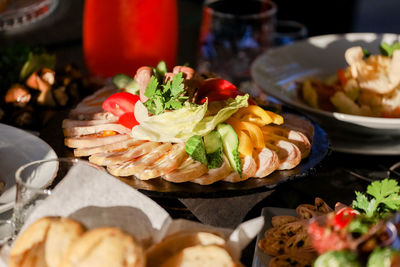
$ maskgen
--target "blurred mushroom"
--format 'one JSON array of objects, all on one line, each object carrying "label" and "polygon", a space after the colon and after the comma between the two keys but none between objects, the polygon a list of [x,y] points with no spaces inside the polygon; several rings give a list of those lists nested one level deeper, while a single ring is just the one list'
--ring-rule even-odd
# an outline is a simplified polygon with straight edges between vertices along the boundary
[{"label": "blurred mushroom", "polygon": [[55,82],[55,72],[52,70],[47,68],[43,68],[40,73],[40,76],[42,80],[46,82],[50,85],[53,85]]},{"label": "blurred mushroom", "polygon": [[[29,77],[26,82],[26,85],[31,88],[40,91],[40,93],[37,99],[38,104],[43,105],[51,106],[55,106],[56,104],[52,96],[51,89],[51,85],[46,81],[36,72],[33,72]],[[51,72],[46,72],[45,76],[47,80],[51,81],[50,74],[47,74]],[[53,81],[52,81],[54,84],[54,77],[53,75]]]},{"label": "blurred mushroom", "polygon": [[29,90],[22,85],[20,84],[14,84],[7,92],[5,96],[5,102],[9,104],[13,104],[14,106],[18,106],[22,107],[24,106],[30,101],[31,97]]}]

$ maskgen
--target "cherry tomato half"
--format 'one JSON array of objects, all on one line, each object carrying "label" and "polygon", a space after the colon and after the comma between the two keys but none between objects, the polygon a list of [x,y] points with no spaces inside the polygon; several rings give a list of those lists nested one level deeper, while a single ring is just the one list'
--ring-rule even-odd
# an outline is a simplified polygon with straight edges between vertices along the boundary
[{"label": "cherry tomato half", "polygon": [[134,126],[139,125],[139,122],[137,121],[133,112],[128,112],[126,113],[125,113],[119,117],[118,123],[130,129],[132,129]]},{"label": "cherry tomato half", "polygon": [[224,90],[231,91],[238,91],[237,87],[233,85],[233,84],[226,80],[217,78],[210,78],[205,80],[204,80],[199,87],[199,91],[198,95],[199,99],[202,99],[208,95],[209,93],[217,91],[226,91]]},{"label": "cherry tomato half", "polygon": [[137,101],[140,100],[140,97],[136,95],[126,92],[119,92],[112,95],[105,100],[102,105],[102,108],[107,111],[113,114],[114,115],[119,117],[128,112],[134,112],[134,108]]},{"label": "cherry tomato half", "polygon": [[334,219],[335,225],[340,229],[344,228],[347,224],[351,222],[355,215],[359,213],[355,210],[349,207],[345,207],[336,212]]}]

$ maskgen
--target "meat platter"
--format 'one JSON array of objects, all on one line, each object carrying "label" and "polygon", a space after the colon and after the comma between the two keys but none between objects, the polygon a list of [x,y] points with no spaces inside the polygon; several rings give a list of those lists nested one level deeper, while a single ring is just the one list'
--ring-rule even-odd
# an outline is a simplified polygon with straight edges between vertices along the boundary
[{"label": "meat platter", "polygon": [[255,101],[227,81],[198,74],[191,68],[177,65],[172,72],[167,72],[165,67],[159,65],[155,68],[143,67],[138,70],[135,77],[120,75],[113,78],[113,83],[105,86],[92,95],[86,98],[74,108],[63,122],[65,145],[74,149],[75,157],[87,157],[90,162],[105,167],[109,173],[135,188],[149,195],[167,197],[223,197],[247,194],[273,189],[279,183],[304,176],[320,162],[328,153],[329,145],[325,132],[316,124],[305,117],[289,113],[278,114],[261,108]]}]

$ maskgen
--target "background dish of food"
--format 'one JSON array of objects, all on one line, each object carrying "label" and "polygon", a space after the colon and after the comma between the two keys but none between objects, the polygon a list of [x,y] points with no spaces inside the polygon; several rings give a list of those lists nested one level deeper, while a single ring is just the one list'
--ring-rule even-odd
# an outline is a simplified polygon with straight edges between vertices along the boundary
[{"label": "background dish of food", "polygon": [[260,240],[264,238],[264,234],[266,230],[272,227],[271,221],[272,217],[279,215],[286,215],[295,216],[297,215],[295,210],[294,209],[290,209],[271,207],[266,207],[262,209],[262,214],[261,214],[264,218],[264,226],[257,236],[255,250],[254,254],[252,267],[265,267],[269,266],[269,262],[273,257],[268,255],[261,250],[257,244],[258,244]]},{"label": "background dish of food", "polygon": [[[15,173],[19,167],[27,163],[38,160],[57,158],[55,151],[45,142],[41,139],[25,131],[0,123],[0,165],[1,173],[0,178],[5,184],[4,188],[1,192],[0,199],[0,212],[6,211],[13,207],[15,196]],[[51,180],[52,175],[45,175],[41,178]]]},{"label": "background dish of food", "polygon": [[[347,65],[345,61],[344,54],[347,48],[358,45],[369,50],[372,53],[378,53],[379,46],[383,41],[390,44],[400,40],[400,36],[395,34],[353,33],[341,35],[328,35],[313,37],[289,46],[280,47],[275,49],[271,49],[255,60],[252,66],[252,75],[255,81],[265,92],[283,102],[302,111],[307,113],[324,127],[330,135],[333,130],[344,132],[346,136],[353,136],[355,140],[357,136],[362,134],[375,136],[381,135],[400,136],[400,119],[366,117],[326,111],[315,109],[307,105],[298,97],[295,82],[308,77],[324,78],[336,73],[337,69],[346,67]],[[373,149],[370,151],[367,146],[356,151],[350,151],[347,147],[348,142],[342,140],[342,138],[332,138],[332,148],[336,151],[369,154],[376,154]],[[380,154],[386,154],[383,150]]]}]

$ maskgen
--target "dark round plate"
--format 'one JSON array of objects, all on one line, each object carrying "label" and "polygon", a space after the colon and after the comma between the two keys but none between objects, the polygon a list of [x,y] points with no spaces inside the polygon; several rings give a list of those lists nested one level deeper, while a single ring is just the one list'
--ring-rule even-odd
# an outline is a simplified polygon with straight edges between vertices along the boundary
[{"label": "dark round plate", "polygon": [[265,178],[251,178],[245,181],[237,183],[222,182],[218,182],[211,185],[204,186],[188,182],[184,183],[172,183],[159,178],[144,181],[134,178],[125,178],[119,177],[119,179],[137,189],[150,197],[159,198],[209,198],[230,197],[272,190],[279,184],[290,180],[302,178],[308,175],[325,157],[328,153],[330,148],[329,142],[325,131],[317,124],[310,120],[314,126],[314,136],[312,149],[308,158],[302,160],[300,164],[295,168],[291,170],[280,171],[276,171]]}]

